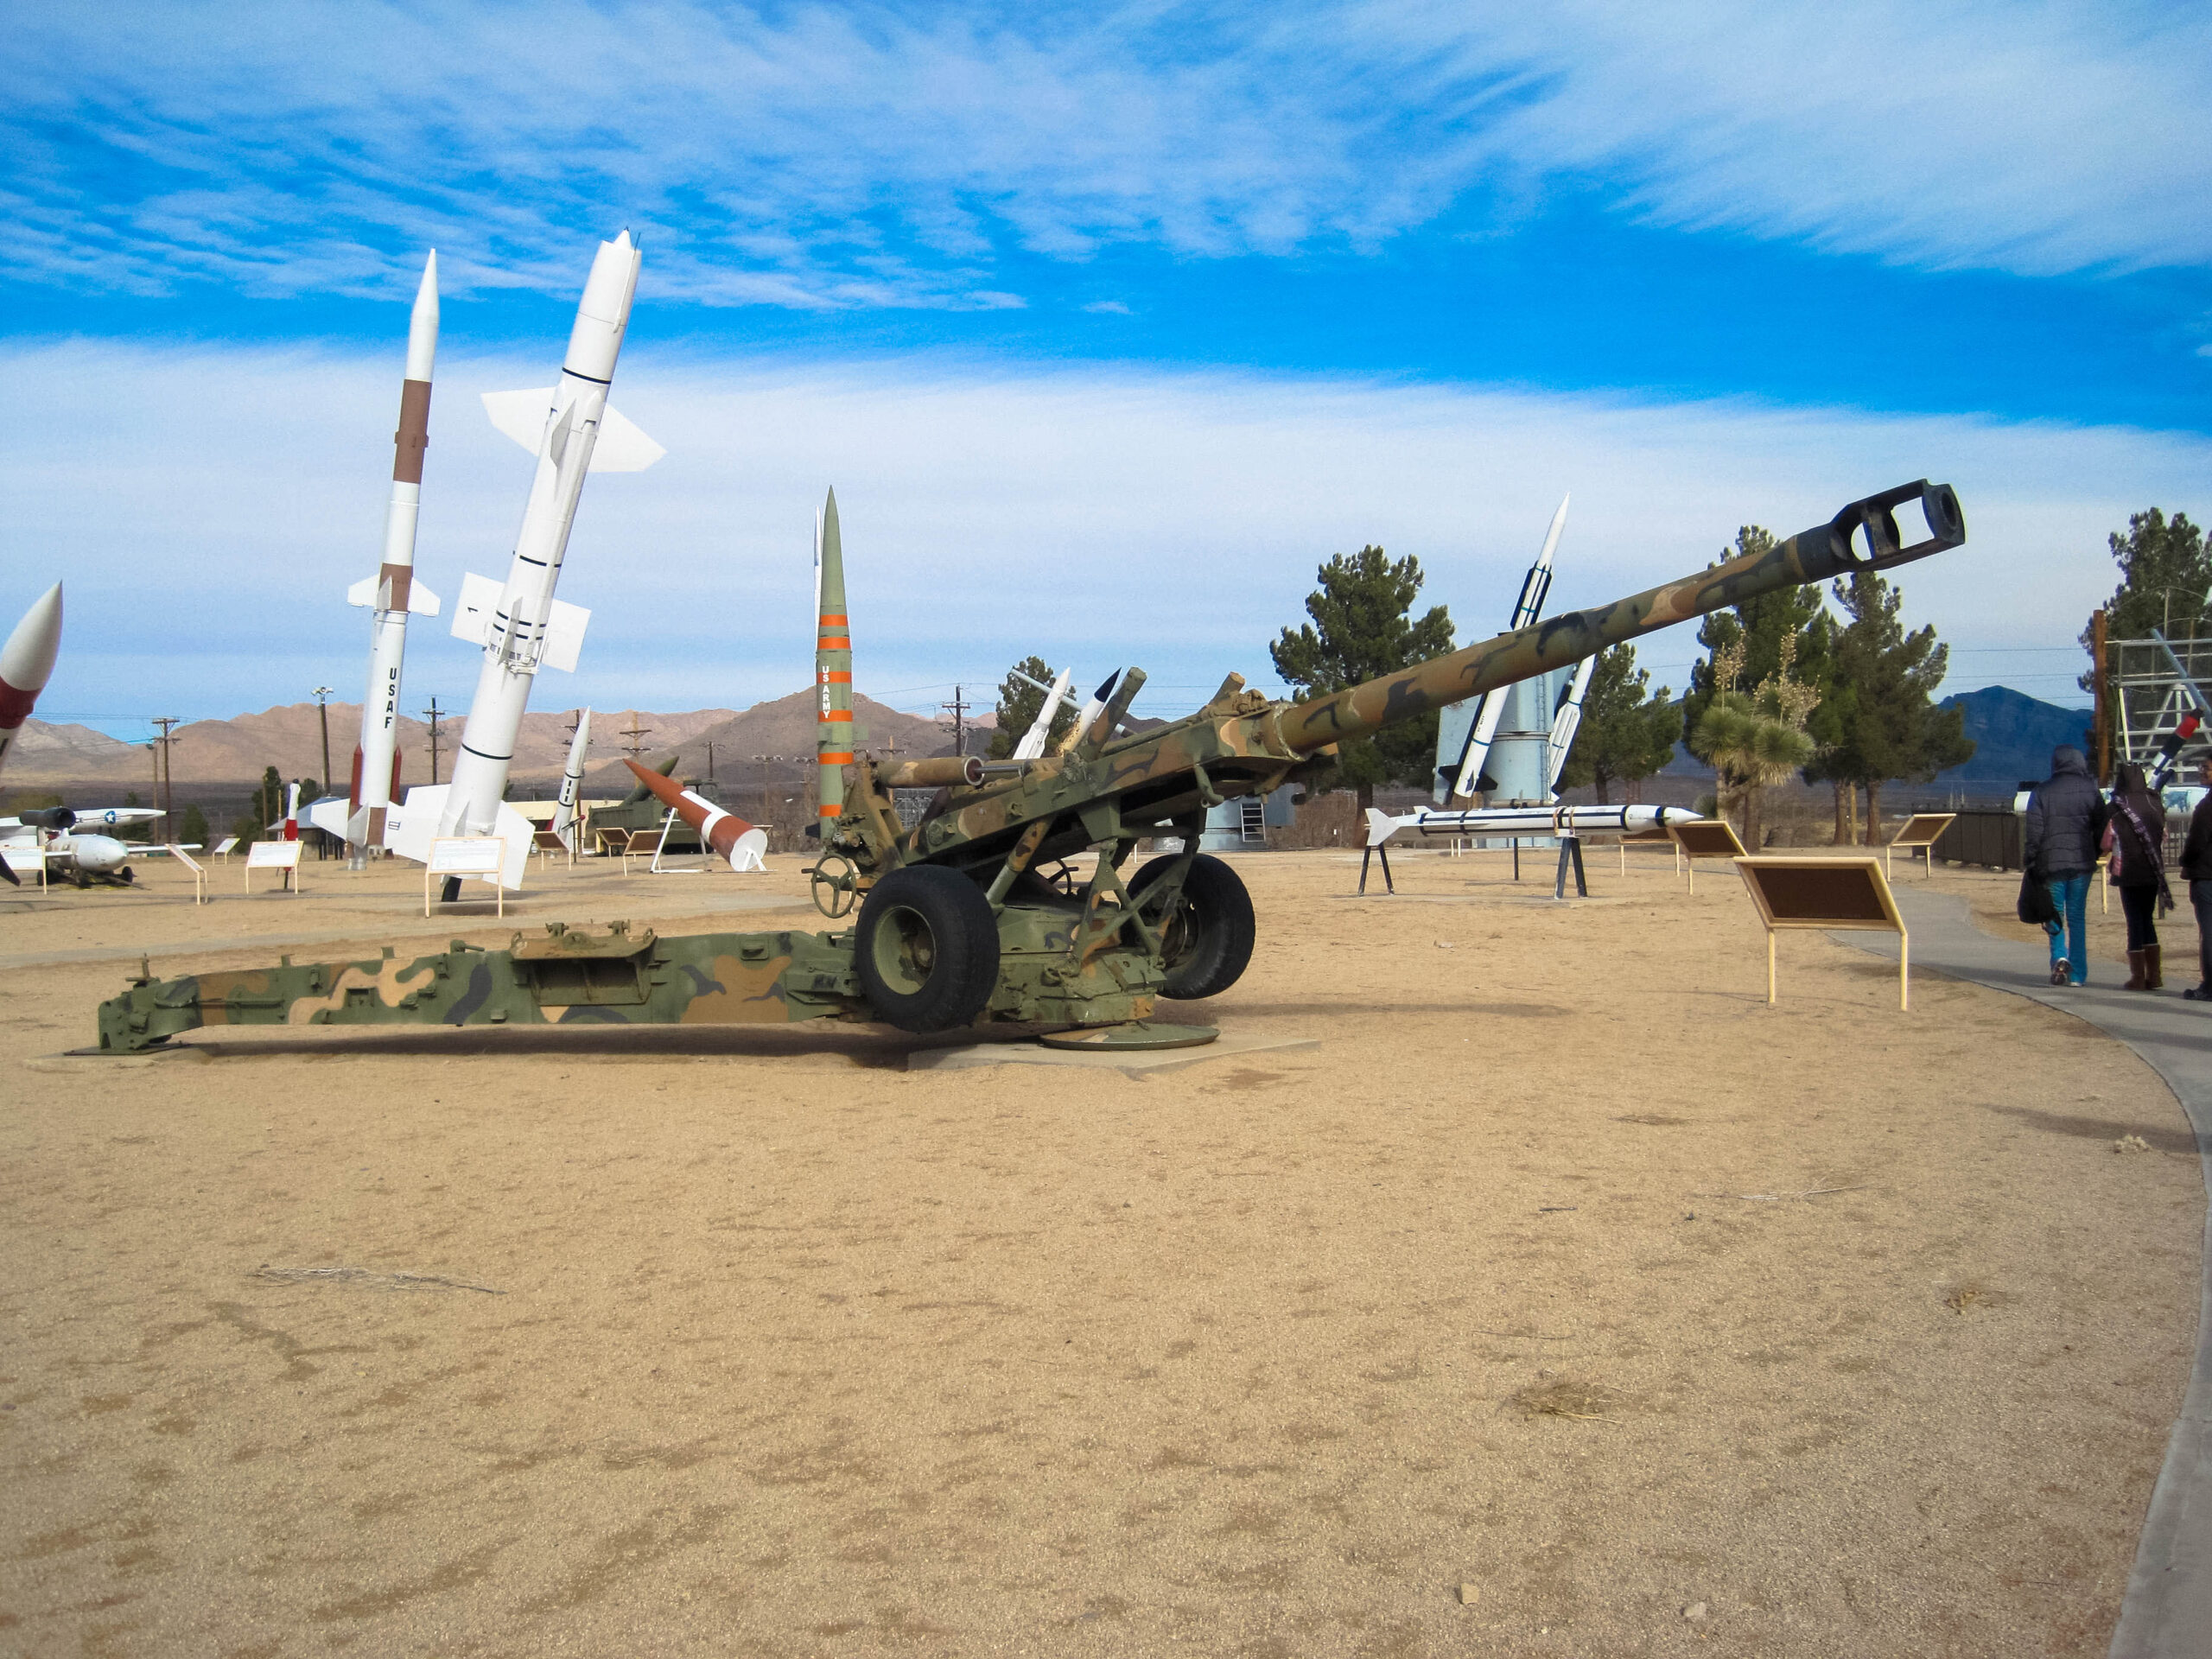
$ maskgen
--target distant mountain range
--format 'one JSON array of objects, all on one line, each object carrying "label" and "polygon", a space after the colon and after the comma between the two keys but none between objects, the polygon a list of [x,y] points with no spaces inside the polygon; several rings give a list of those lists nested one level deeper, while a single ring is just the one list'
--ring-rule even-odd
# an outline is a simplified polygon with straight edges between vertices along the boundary
[{"label": "distant mountain range", "polygon": [[[1937,775],[1934,786],[1954,784],[1981,793],[2010,792],[2018,783],[2040,780],[2050,775],[2051,751],[2063,743],[2082,747],[2094,711],[2052,705],[2000,685],[1942,698],[1939,707],[1965,710],[1964,732],[1977,746],[1970,761]],[[1662,776],[1710,779],[1713,770],[1677,743],[1675,757],[1663,770]]]},{"label": "distant mountain range", "polygon": [[[647,760],[676,750],[682,776],[704,776],[712,748],[715,772],[764,756],[810,764],[815,749],[814,699],[811,687],[744,711],[715,709],[676,713],[596,709],[586,785],[587,793],[626,792],[632,781],[620,758],[628,750],[624,728],[642,728],[639,741]],[[227,720],[196,721],[177,728],[169,760],[177,788],[210,785],[253,785],[271,765],[287,779],[323,779],[323,747],[317,705],[304,702]],[[152,762],[147,744],[123,741],[83,726],[51,724],[27,720],[0,788],[49,790],[60,785],[151,792]],[[905,714],[856,695],[855,741],[880,753],[892,745],[904,757],[951,753],[951,738],[934,720]],[[556,780],[566,760],[573,710],[525,714],[512,773],[519,785]],[[348,779],[359,719],[359,705],[333,702],[328,707],[330,764],[340,791]],[[421,721],[401,720],[402,787],[429,781],[429,727]],[[442,728],[440,775],[449,777],[453,753],[465,722],[458,718]],[[973,726],[987,734],[992,723],[988,714]]]}]

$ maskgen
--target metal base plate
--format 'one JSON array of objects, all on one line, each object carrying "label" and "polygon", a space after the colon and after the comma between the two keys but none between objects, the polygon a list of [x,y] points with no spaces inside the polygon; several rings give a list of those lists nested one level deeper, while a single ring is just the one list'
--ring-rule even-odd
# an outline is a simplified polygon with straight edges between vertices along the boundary
[{"label": "metal base plate", "polygon": [[1152,1050],[1191,1047],[1213,1043],[1219,1034],[1216,1027],[1135,1022],[1043,1034],[1038,1040],[1047,1048],[1091,1051]]}]

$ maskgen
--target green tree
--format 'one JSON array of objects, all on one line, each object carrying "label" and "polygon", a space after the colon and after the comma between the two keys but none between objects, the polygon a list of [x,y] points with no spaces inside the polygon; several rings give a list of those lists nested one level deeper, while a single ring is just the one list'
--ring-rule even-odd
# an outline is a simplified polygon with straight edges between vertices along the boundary
[{"label": "green tree", "polygon": [[[1689,687],[1681,703],[1681,737],[1695,750],[1694,736],[1716,690],[1713,664],[1720,650],[1741,647],[1740,683],[1757,687],[1776,676],[1781,667],[1785,640],[1792,654],[1792,681],[1825,693],[1833,645],[1834,622],[1824,606],[1817,583],[1773,590],[1733,607],[1708,614],[1700,627],[1697,639],[1707,650],[1707,658],[1692,668]],[[1716,564],[1748,554],[1764,554],[1777,545],[1777,539],[1762,526],[1741,526],[1733,549],[1725,549]]]},{"label": "green tree", "polygon": [[1691,752],[1716,768],[1718,810],[1738,808],[1745,845],[1755,853],[1763,846],[1762,797],[1765,787],[1782,781],[1813,759],[1816,746],[1804,728],[1820,695],[1814,688],[1793,678],[1794,637],[1784,636],[1776,671],[1751,691],[1739,690],[1745,647],[1741,641],[1718,648],[1710,661],[1712,690],[1704,713],[1688,743]]},{"label": "green tree", "polygon": [[1834,599],[1848,620],[1836,636],[1833,679],[1843,689],[1840,711],[1829,729],[1837,734],[1815,768],[1823,778],[1866,792],[1866,839],[1872,845],[1878,826],[1880,790],[1888,780],[1923,782],[1972,757],[1976,745],[1963,734],[1964,710],[1936,708],[1933,697],[1947,671],[1948,648],[1937,642],[1932,626],[1907,633],[1901,620],[1901,594],[1877,573],[1862,570],[1834,584]]},{"label": "green tree", "polygon": [[266,832],[266,826],[281,818],[283,806],[285,785],[278,771],[273,765],[265,768],[261,782],[253,798],[253,828],[256,837]]},{"label": "green tree", "polygon": [[183,811],[178,833],[181,843],[187,845],[197,844],[204,847],[210,842],[210,827],[204,810],[198,804],[190,804]]},{"label": "green tree", "polygon": [[1609,804],[1613,784],[1628,784],[1633,800],[1635,785],[1668,764],[1681,726],[1668,686],[1649,691],[1649,671],[1635,668],[1635,647],[1624,644],[1600,652],[1585,696],[1581,722],[1561,772],[1560,790],[1594,785],[1599,803]]},{"label": "green tree", "polygon": [[[2202,531],[2181,512],[2170,520],[2155,506],[2131,516],[2127,533],[2108,535],[2110,552],[2121,574],[2120,582],[2105,607],[2109,640],[2147,639],[2154,627],[2170,639],[2212,637],[2212,554]],[[2117,753],[2117,698],[2107,702],[2110,739]],[[2078,682],[2082,690],[2096,694],[2094,657]],[[2079,639],[2085,652],[2092,651],[2093,627],[2086,625]]]},{"label": "green tree", "polygon": [[[1300,702],[1343,690],[1452,651],[1453,631],[1446,607],[1433,607],[1416,621],[1410,613],[1424,579],[1415,556],[1390,561],[1381,548],[1369,544],[1355,556],[1337,555],[1316,571],[1319,585],[1305,603],[1310,623],[1283,631],[1269,650],[1275,671]],[[1337,756],[1338,778],[1357,791],[1361,808],[1371,806],[1375,787],[1384,783],[1427,783],[1433,773],[1438,715],[1433,712],[1370,737],[1345,742]]]},{"label": "green tree", "polygon": [[[1033,655],[1018,663],[1000,684],[995,715],[995,728],[988,747],[988,758],[1001,760],[1010,758],[1014,747],[1033,724],[1042,707],[1046,693],[1017,677],[1017,672],[1049,686],[1054,680],[1053,671],[1039,658]],[[1045,753],[1051,753],[1073,724],[1076,711],[1063,702],[1055,712],[1050,728]]]}]

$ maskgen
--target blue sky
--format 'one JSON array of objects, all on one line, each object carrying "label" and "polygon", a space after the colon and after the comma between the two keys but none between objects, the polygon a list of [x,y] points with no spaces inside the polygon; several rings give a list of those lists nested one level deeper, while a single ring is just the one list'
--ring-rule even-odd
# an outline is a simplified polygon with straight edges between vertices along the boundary
[{"label": "blue sky", "polygon": [[[1794,531],[1866,492],[1926,473],[1959,485],[1974,540],[1905,578],[1908,613],[1955,643],[1952,683],[2068,693],[2072,635],[2113,581],[2102,536],[2145,504],[2212,513],[2212,22],[2201,9],[2081,5],[1457,5],[597,6],[12,8],[0,96],[13,244],[0,352],[47,412],[5,462],[4,611],[68,576],[71,631],[42,717],[234,714],[359,679],[366,621],[337,597],[375,558],[404,308],[427,245],[439,248],[445,312],[420,563],[433,588],[504,569],[528,462],[484,429],[474,394],[550,378],[594,243],[626,224],[643,237],[645,268],[615,401],[671,449],[660,467],[588,490],[563,591],[596,614],[582,671],[540,687],[539,706],[742,704],[805,682],[805,526],[824,484],[845,502],[862,689],[916,708],[1033,650],[1085,673],[1142,661],[1163,714],[1235,667],[1269,684],[1266,649],[1330,554],[1370,541],[1419,555],[1466,640],[1495,629],[1560,493],[1574,492],[1556,602],[1601,601],[1701,563],[1745,520]],[[461,643],[417,627],[410,699],[464,702],[474,670]],[[1641,650],[1678,687],[1694,645],[1681,632]]]}]

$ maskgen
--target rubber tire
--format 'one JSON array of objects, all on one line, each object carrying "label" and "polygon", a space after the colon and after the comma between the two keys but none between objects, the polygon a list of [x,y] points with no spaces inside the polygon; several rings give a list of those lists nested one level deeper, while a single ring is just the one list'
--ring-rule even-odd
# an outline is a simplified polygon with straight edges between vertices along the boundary
[{"label": "rubber tire", "polygon": [[[1195,855],[1183,886],[1179,917],[1179,932],[1165,941],[1172,947],[1162,995],[1175,1000],[1196,1000],[1218,995],[1233,986],[1248,967],[1255,944],[1256,923],[1248,890],[1233,868],[1218,858],[1202,854]],[[1148,861],[1128,885],[1131,894],[1141,903],[1144,892],[1179,861],[1172,854]]]},{"label": "rubber tire", "polygon": [[[996,920],[982,890],[963,874],[940,867],[924,865],[893,870],[874,886],[861,907],[855,930],[855,968],[867,999],[878,1019],[903,1031],[923,1035],[971,1024],[987,1007],[997,987],[1000,955]],[[882,937],[885,928],[899,927],[910,937],[918,925],[926,931],[932,957],[919,983],[911,988],[890,982],[878,957],[879,943],[895,957],[899,947]]]}]

